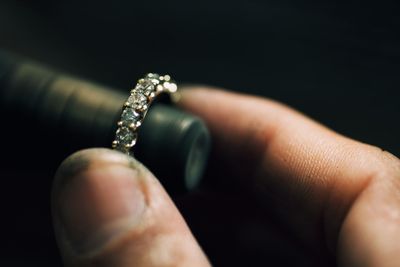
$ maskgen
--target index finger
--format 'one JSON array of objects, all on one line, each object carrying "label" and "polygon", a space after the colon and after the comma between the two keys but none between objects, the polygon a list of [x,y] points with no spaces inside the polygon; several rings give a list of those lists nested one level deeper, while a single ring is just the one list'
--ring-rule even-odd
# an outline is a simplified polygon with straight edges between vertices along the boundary
[{"label": "index finger", "polygon": [[279,218],[286,222],[301,239],[318,247],[328,246],[334,252],[340,228],[353,203],[369,184],[371,180],[387,168],[386,163],[390,157],[379,149],[350,139],[336,133],[292,109],[274,101],[251,96],[203,88],[192,88],[183,91],[179,105],[185,109],[202,117],[208,125],[214,140],[214,162],[218,162],[228,179],[238,179],[254,189],[259,197],[277,212]]}]

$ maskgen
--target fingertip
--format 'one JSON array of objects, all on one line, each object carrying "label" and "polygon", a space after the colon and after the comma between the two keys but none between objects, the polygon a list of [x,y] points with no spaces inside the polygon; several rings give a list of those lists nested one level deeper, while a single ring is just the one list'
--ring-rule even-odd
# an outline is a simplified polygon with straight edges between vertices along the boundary
[{"label": "fingertip", "polygon": [[66,266],[128,266],[187,266],[192,261],[191,266],[207,266],[208,262],[181,216],[166,192],[158,181],[143,165],[132,158],[121,153],[106,149],[90,149],[75,153],[64,161],[57,172],[52,194],[52,204],[54,224],[57,240]]},{"label": "fingertip", "polygon": [[77,152],[64,161],[57,172],[52,194],[53,211],[56,233],[63,248],[68,250],[71,255],[92,254],[101,249],[117,235],[138,223],[146,207],[144,175],[140,170],[140,166],[133,160],[118,152],[104,149],[91,149]]},{"label": "fingertip", "polygon": [[131,160],[126,155],[117,151],[104,148],[91,148],[78,151],[67,157],[60,165],[56,173],[56,177],[60,177],[60,178],[73,176],[77,173],[83,171],[88,168],[92,164],[100,163],[119,164],[126,164]]}]

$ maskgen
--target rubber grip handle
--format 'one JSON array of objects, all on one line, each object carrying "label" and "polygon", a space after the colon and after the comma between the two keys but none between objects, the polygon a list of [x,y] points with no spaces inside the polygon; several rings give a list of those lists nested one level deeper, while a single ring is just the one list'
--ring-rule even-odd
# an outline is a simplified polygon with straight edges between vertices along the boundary
[{"label": "rubber grip handle", "polygon": [[[83,80],[51,70],[39,64],[22,59],[8,53],[0,52],[0,101],[3,114],[12,114],[16,118],[23,118],[32,130],[38,126],[42,132],[50,133],[42,141],[40,136],[35,136],[45,149],[58,148],[52,153],[64,155],[78,149],[89,147],[110,147],[116,130],[116,125],[129,92],[123,93],[119,90],[91,82]],[[152,171],[170,191],[180,192],[193,189],[199,184],[207,161],[210,148],[210,136],[207,128],[203,121],[199,118],[168,105],[157,103],[151,106],[142,126],[139,130],[138,142],[134,149],[135,157],[149,167]],[[22,130],[26,125],[15,124],[14,131]]]}]

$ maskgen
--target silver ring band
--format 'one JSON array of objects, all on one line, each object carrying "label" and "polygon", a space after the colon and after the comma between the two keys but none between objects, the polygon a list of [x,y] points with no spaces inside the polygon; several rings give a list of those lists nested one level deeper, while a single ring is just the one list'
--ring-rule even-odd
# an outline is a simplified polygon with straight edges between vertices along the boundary
[{"label": "silver ring band", "polygon": [[174,94],[177,90],[177,86],[176,83],[172,81],[170,76],[168,75],[161,76],[153,73],[149,73],[143,78],[138,81],[135,87],[131,91],[130,95],[124,105],[122,110],[121,119],[118,123],[118,130],[117,128],[115,139],[112,144],[112,148],[127,154],[132,155],[131,148],[136,144],[137,138],[137,132],[143,121],[150,105],[159,94],[164,93]]}]

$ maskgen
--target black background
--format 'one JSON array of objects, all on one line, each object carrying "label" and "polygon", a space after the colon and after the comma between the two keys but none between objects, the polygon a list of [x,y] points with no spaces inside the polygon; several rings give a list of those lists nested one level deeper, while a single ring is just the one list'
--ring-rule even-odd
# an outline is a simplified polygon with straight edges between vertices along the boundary
[{"label": "black background", "polygon": [[[276,1],[203,0],[199,1],[123,1],[67,0],[53,1],[2,1],[0,3],[0,49],[12,51],[67,72],[124,90],[132,85],[133,80],[150,71],[170,73],[180,82],[208,84],[273,98],[293,106],[339,132],[359,140],[379,146],[399,156],[400,150],[398,117],[400,113],[398,101],[400,86],[400,20],[398,4],[394,2],[351,2],[327,1],[316,3],[290,0]],[[29,142],[25,142],[25,152],[21,154],[21,162],[7,162],[7,155],[2,160],[2,242],[4,246],[1,257],[2,266],[19,266],[25,263],[30,266],[60,266],[50,222],[49,205],[51,177],[55,166],[47,166],[45,162],[24,168],[25,162],[36,153],[29,150]],[[3,132],[12,133],[12,129],[2,126]],[[7,166],[22,165],[18,170]],[[31,177],[43,177],[38,180]]]}]

